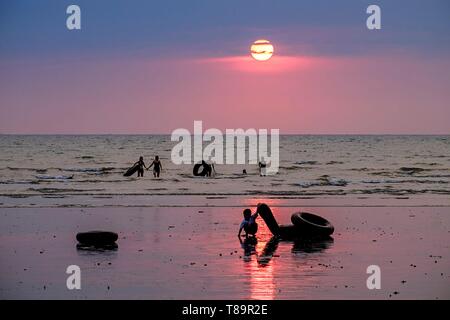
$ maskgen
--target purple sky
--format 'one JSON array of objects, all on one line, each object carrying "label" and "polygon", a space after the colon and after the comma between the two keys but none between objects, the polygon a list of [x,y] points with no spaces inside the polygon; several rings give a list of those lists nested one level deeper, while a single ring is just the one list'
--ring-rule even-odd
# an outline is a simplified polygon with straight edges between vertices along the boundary
[{"label": "purple sky", "polygon": [[[21,0],[0,5],[0,38],[5,39],[0,46],[0,133],[168,133],[177,128],[183,127],[192,130],[193,120],[204,120],[204,128],[280,128],[282,133],[327,134],[375,133],[450,134],[450,76],[449,23],[441,12],[450,6],[444,1],[409,2],[408,11],[403,6],[382,1],[382,31],[370,31],[365,28],[365,1],[349,1],[332,16],[323,5],[337,6],[330,1],[313,2],[300,8],[296,1],[287,1],[282,5],[269,1],[253,10],[249,3],[212,4],[202,1],[193,1],[187,8],[180,2],[157,3],[159,15],[152,16],[155,8],[147,8],[148,2],[137,2],[125,7],[124,1],[111,1],[109,11],[103,15],[100,5],[79,0],[82,11],[82,31],[65,30],[65,8],[69,3],[42,2],[37,13],[34,2]],[[275,54],[268,62],[257,62],[250,57],[250,44],[260,38],[266,38],[274,44]],[[43,19],[38,29],[31,28],[30,24]]]}]

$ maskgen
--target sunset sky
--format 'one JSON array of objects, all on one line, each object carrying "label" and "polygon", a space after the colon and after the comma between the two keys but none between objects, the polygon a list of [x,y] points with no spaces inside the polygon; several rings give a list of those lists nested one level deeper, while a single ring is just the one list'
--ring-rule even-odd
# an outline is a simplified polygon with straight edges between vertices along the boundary
[{"label": "sunset sky", "polygon": [[[296,0],[160,1],[4,0],[0,5],[0,133],[168,133],[177,128],[193,129],[193,120],[203,120],[205,128],[279,128],[282,133],[319,134],[395,134],[400,133],[423,134],[450,134],[450,0],[393,0],[304,1]],[[250,45],[257,39],[267,39],[273,44],[275,53],[271,59],[263,62],[254,60],[250,54]],[[382,30],[369,31],[366,27],[366,7],[376,3],[382,8]],[[81,6],[82,30],[70,31],[66,28],[66,9],[71,3]]]}]

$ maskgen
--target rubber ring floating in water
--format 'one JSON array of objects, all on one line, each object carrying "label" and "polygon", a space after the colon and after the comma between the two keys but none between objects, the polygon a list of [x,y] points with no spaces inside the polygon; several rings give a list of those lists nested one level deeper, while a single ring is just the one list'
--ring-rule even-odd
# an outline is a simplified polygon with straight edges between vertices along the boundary
[{"label": "rubber ring floating in water", "polygon": [[[193,175],[196,176],[206,176],[210,174],[211,170],[211,166],[203,162],[202,163],[198,163],[194,165],[193,171]],[[201,167],[203,171],[199,172],[199,171]]]},{"label": "rubber ring floating in water", "polygon": [[106,231],[90,231],[88,232],[82,232],[77,234],[76,237],[77,241],[82,245],[87,246],[103,246],[114,245],[118,238],[118,237],[117,233]]}]

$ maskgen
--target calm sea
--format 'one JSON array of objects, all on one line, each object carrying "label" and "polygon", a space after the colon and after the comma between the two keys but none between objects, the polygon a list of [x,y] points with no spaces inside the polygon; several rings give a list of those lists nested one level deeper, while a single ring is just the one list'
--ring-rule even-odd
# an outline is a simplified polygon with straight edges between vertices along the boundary
[{"label": "calm sea", "polygon": [[[96,136],[76,135],[68,136],[64,135],[46,136],[0,135],[0,196],[16,198],[39,195],[45,198],[62,198],[75,195],[94,196],[153,195],[257,195],[321,197],[329,196],[366,197],[412,197],[425,195],[448,197],[450,193],[450,136],[280,136],[280,169],[276,176],[260,177],[256,165],[216,165],[217,176],[213,178],[193,178],[191,165],[174,165],[169,158],[174,144],[168,135],[104,135]],[[123,172],[142,155],[148,165],[156,154],[162,159],[163,170],[160,179],[154,179],[151,171],[147,171],[143,179],[123,177]],[[247,171],[247,175],[242,174],[243,169]]]}]

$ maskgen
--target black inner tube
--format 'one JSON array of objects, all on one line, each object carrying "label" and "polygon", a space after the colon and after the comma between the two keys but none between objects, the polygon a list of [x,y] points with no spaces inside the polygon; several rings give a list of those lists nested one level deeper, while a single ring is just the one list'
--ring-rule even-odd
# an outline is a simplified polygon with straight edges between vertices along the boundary
[{"label": "black inner tube", "polygon": [[263,203],[258,205],[257,211],[261,217],[265,222],[271,232],[274,236],[278,236],[280,232],[280,228],[278,223],[275,218],[271,210],[268,205],[267,205]]},{"label": "black inner tube", "polygon": [[279,236],[280,238],[285,240],[305,237],[306,238],[317,238],[329,236],[334,232],[334,228],[329,221],[319,216],[309,213],[302,212],[292,214],[291,219],[293,223],[292,225],[279,225],[276,220],[270,208],[265,204],[259,204],[257,210],[257,211],[268,227],[274,236]]},{"label": "black inner tube", "polygon": [[[207,176],[211,171],[211,166],[205,163],[198,163],[194,165],[193,171],[193,175],[196,176]],[[202,168],[202,171],[200,171],[200,168]]]},{"label": "black inner tube", "polygon": [[329,222],[325,219],[321,217],[310,213],[305,212],[301,212],[301,217],[305,220],[317,225],[322,226],[328,226],[329,224]]},{"label": "black inner tube", "polygon": [[325,236],[329,236],[334,232],[334,228],[330,222],[323,218],[314,214],[309,213],[305,212],[299,212],[292,214],[291,219],[292,223],[296,226],[303,235]]}]

